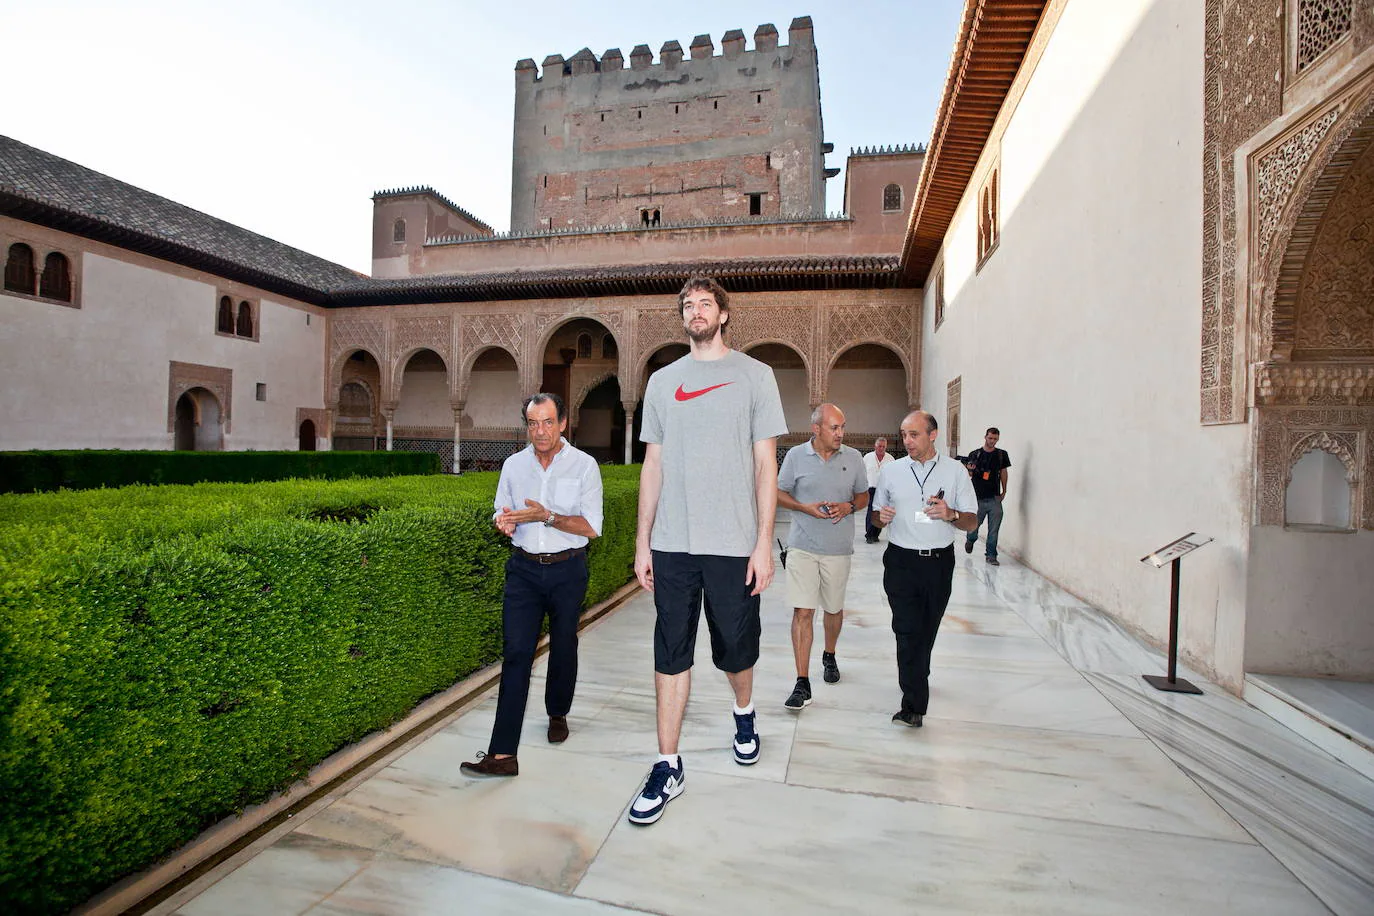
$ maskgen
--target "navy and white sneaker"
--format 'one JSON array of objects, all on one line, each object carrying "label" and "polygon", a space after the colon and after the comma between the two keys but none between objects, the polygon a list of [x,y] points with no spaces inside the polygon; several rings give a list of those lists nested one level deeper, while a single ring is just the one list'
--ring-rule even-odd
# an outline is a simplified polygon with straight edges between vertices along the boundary
[{"label": "navy and white sneaker", "polygon": [[759,760],[760,741],[755,729],[755,713],[751,712],[747,714],[734,714],[736,726],[736,733],[733,740],[733,750],[735,762],[741,765],[753,765]]},{"label": "navy and white sneaker", "polygon": [[632,824],[643,825],[651,824],[660,819],[668,802],[683,792],[685,785],[685,768],[679,756],[679,766],[675,769],[670,763],[661,760],[654,764],[641,794],[637,796],[630,807],[628,819]]}]

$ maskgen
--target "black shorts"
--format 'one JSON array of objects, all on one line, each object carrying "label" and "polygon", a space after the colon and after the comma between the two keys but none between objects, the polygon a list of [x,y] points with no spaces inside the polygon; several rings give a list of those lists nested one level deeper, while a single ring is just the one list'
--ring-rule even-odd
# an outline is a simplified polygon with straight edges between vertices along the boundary
[{"label": "black shorts", "polygon": [[703,599],[715,667],[730,673],[737,673],[752,668],[758,659],[761,628],[760,617],[760,596],[749,594],[753,586],[745,583],[749,559],[745,558],[652,551],[656,619],[654,645],[655,672],[668,675],[689,671],[693,664],[697,631]]}]

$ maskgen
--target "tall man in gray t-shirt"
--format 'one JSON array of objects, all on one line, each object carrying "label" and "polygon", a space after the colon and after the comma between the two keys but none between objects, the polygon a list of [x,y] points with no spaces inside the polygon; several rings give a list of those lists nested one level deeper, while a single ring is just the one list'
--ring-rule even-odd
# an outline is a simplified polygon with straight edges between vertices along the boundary
[{"label": "tall man in gray t-shirt", "polygon": [[760,753],[752,695],[752,670],[759,654],[760,596],[774,578],[771,542],[777,495],[776,437],[787,430],[775,378],[770,367],[726,346],[723,335],[730,318],[729,295],[713,279],[691,277],[679,295],[679,308],[691,345],[690,353],[650,377],[645,393],[641,437],[647,443],[640,485],[635,571],[641,586],[654,594],[656,613],[654,651],[659,757],[628,813],[632,824],[651,824],[661,817],[668,802],[684,790],[684,767],[677,748],[689,693],[696,634],[703,600],[715,666],[725,672],[735,695],[733,757],[740,765],[753,765]]}]

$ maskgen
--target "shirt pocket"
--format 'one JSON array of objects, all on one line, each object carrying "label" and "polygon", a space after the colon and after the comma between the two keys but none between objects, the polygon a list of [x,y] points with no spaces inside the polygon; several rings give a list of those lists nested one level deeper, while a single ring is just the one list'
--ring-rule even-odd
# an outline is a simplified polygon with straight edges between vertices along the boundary
[{"label": "shirt pocket", "polygon": [[553,511],[559,514],[574,515],[580,515],[580,496],[581,484],[579,479],[571,478],[563,478],[555,480]]}]

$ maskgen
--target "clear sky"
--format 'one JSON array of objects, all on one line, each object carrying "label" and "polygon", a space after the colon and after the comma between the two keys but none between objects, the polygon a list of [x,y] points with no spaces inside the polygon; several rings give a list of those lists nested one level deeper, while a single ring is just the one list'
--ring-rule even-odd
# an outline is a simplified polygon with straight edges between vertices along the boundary
[{"label": "clear sky", "polygon": [[[783,43],[793,17],[811,15],[819,57],[825,139],[835,144],[826,164],[843,168],[850,147],[927,142],[945,79],[963,0],[794,0],[790,3],[710,0],[688,4],[553,0],[390,0],[116,0],[0,0],[0,84],[7,87],[0,133],[362,272],[370,271],[371,193],[412,184],[431,186],[500,231],[509,226],[514,66],[520,58],[569,57],[586,45],[595,53],[647,43],[656,55],[663,42],[675,39],[686,49],[694,35],[709,32],[719,53],[723,32],[742,28],[751,50],[756,26],[774,22]],[[830,181],[828,209],[842,210],[844,174]]]}]

